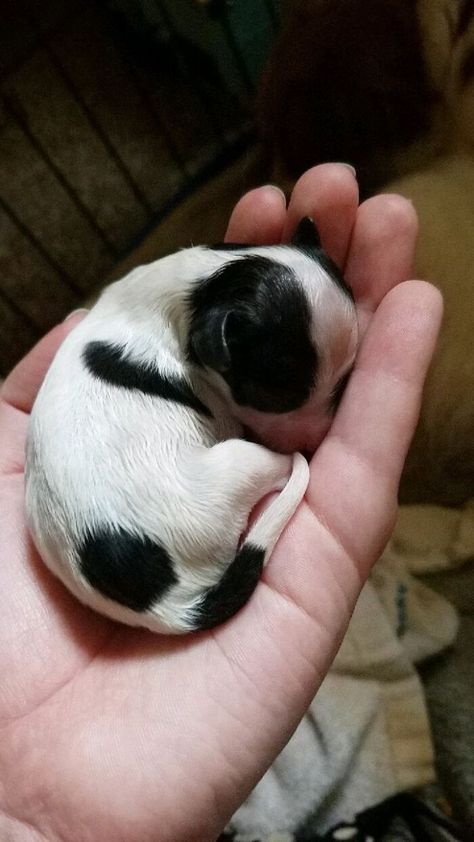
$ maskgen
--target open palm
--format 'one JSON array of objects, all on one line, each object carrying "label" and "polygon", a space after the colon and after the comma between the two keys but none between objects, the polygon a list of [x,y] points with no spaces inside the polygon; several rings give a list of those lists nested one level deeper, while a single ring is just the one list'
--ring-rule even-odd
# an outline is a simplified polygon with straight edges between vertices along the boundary
[{"label": "open palm", "polygon": [[300,217],[311,214],[317,222],[326,249],[343,268],[353,288],[366,334],[352,378],[330,431],[311,462],[311,483],[305,500],[282,537],[251,600],[231,621],[213,631],[180,638],[167,638],[112,623],[78,604],[42,565],[28,538],[23,515],[23,451],[29,411],[52,355],[79,316],[56,328],[20,363],[3,386],[0,407],[0,593],[0,838],[24,842],[189,842],[213,840],[288,739],[312,699],[335,654],[361,588],[392,528],[400,471],[417,418],[423,382],[439,326],[441,303],[435,289],[421,282],[402,283],[410,274],[417,223],[410,205],[398,197],[377,197],[358,207],[357,186],[350,170],[342,166],[324,165],[307,172],[296,185],[288,209],[277,191],[263,187],[246,195],[235,208],[226,236],[232,241],[270,243],[287,240]]}]

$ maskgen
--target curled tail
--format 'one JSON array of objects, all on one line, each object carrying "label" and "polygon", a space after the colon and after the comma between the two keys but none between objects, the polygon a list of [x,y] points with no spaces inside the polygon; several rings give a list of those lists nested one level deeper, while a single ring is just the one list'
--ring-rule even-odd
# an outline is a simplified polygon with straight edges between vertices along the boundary
[{"label": "curled tail", "polygon": [[293,456],[293,465],[292,472],[285,486],[276,498],[264,511],[250,529],[241,547],[217,584],[208,590],[200,602],[193,611],[193,626],[195,630],[209,629],[225,621],[235,614],[247,601],[253,592],[260,578],[264,565],[267,561],[284,528],[303,498],[309,481],[309,466],[302,454],[296,452]]}]

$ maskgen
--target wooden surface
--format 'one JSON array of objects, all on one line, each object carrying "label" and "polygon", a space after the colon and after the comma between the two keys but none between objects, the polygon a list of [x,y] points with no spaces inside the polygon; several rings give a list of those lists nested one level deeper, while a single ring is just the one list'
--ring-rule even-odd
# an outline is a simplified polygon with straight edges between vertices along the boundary
[{"label": "wooden surface", "polygon": [[147,234],[139,245],[125,258],[117,263],[106,280],[118,279],[136,266],[148,263],[174,251],[194,245],[219,242],[223,240],[231,211],[238,200],[246,191],[259,183],[259,171],[258,152],[251,150],[223,172],[211,179],[202,187],[179,204],[177,208]]},{"label": "wooden surface", "polygon": [[[40,335],[104,284],[106,277],[178,191],[217,155],[223,142],[189,79],[164,66],[134,64],[116,36],[100,3],[42,0],[40,17],[34,20],[36,6],[24,0],[9,0],[3,10],[0,31],[0,374],[5,374]],[[234,125],[227,125],[225,142],[239,131],[243,116],[238,103],[227,102],[227,113]],[[165,226],[160,251],[180,239]],[[199,210],[204,238],[205,207]]]}]

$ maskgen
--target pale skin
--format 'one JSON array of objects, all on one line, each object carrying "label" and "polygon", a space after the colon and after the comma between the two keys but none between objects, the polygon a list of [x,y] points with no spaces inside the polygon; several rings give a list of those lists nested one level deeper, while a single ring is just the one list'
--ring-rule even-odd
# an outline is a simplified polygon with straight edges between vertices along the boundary
[{"label": "pale skin", "polygon": [[357,183],[347,167],[327,164],[308,171],[296,185],[287,209],[279,191],[265,186],[244,196],[233,211],[227,232],[228,240],[271,244],[288,239],[299,218],[309,213],[317,222],[325,248],[342,267],[354,291],[366,332],[356,367],[332,427],[311,462],[311,483],[305,500],[281,538],[250,602],[229,622],[211,632],[170,639],[115,624],[81,607],[45,569],[29,542],[23,515],[23,456],[28,413],[54,352],[80,317],[76,315],[49,333],[11,373],[0,394],[0,595],[0,839],[17,842],[212,842],[283,747],[318,689],[345,632],[358,595],[393,526],[400,473],[419,412],[423,382],[435,345],[442,309],[439,293],[427,283],[410,281],[417,221],[410,204],[395,196],[376,197],[358,207]]}]

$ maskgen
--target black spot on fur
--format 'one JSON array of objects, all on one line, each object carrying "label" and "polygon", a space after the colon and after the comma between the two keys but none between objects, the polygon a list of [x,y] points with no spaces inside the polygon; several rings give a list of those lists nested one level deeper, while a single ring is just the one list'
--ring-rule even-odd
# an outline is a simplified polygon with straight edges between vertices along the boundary
[{"label": "black spot on fur", "polygon": [[178,581],[170,557],[163,547],[146,536],[138,537],[122,529],[113,530],[104,527],[86,538],[80,550],[80,570],[91,586],[108,598],[135,611],[142,612],[147,610],[171,588]]},{"label": "black spot on fur", "polygon": [[307,216],[307,217],[302,218],[295,231],[292,238],[292,243],[294,246],[307,247],[315,249],[321,249],[321,242],[319,232],[315,224],[313,219]]},{"label": "black spot on fur", "polygon": [[304,217],[300,222],[292,238],[292,245],[302,251],[306,254],[321,266],[335,284],[354,302],[352,290],[347,284],[339,268],[325,252],[322,248],[318,230],[312,218],[308,217]]},{"label": "black spot on fur", "polygon": [[334,388],[330,398],[330,402],[329,409],[332,414],[335,414],[341,401],[346,388],[353,370],[352,368],[342,376]]},{"label": "black spot on fur", "polygon": [[250,255],[227,263],[209,277],[197,284],[190,295],[191,318],[188,351],[190,358],[196,363],[219,371],[228,384],[236,403],[266,412],[281,413],[296,409],[307,401],[315,384],[317,371],[317,354],[311,340],[311,315],[305,294],[292,269],[265,257]]},{"label": "black spot on fur", "polygon": [[99,379],[115,386],[131,390],[135,390],[185,405],[208,417],[212,417],[211,412],[194,394],[191,387],[185,380],[175,376],[162,374],[158,369],[132,359],[126,355],[124,349],[117,345],[103,341],[91,341],[86,346],[83,353],[83,359],[90,373]]},{"label": "black spot on fur", "polygon": [[265,552],[262,548],[245,543],[216,586],[208,590],[196,613],[195,620],[195,630],[201,630],[210,629],[230,618],[248,601],[258,582],[262,572]]}]

